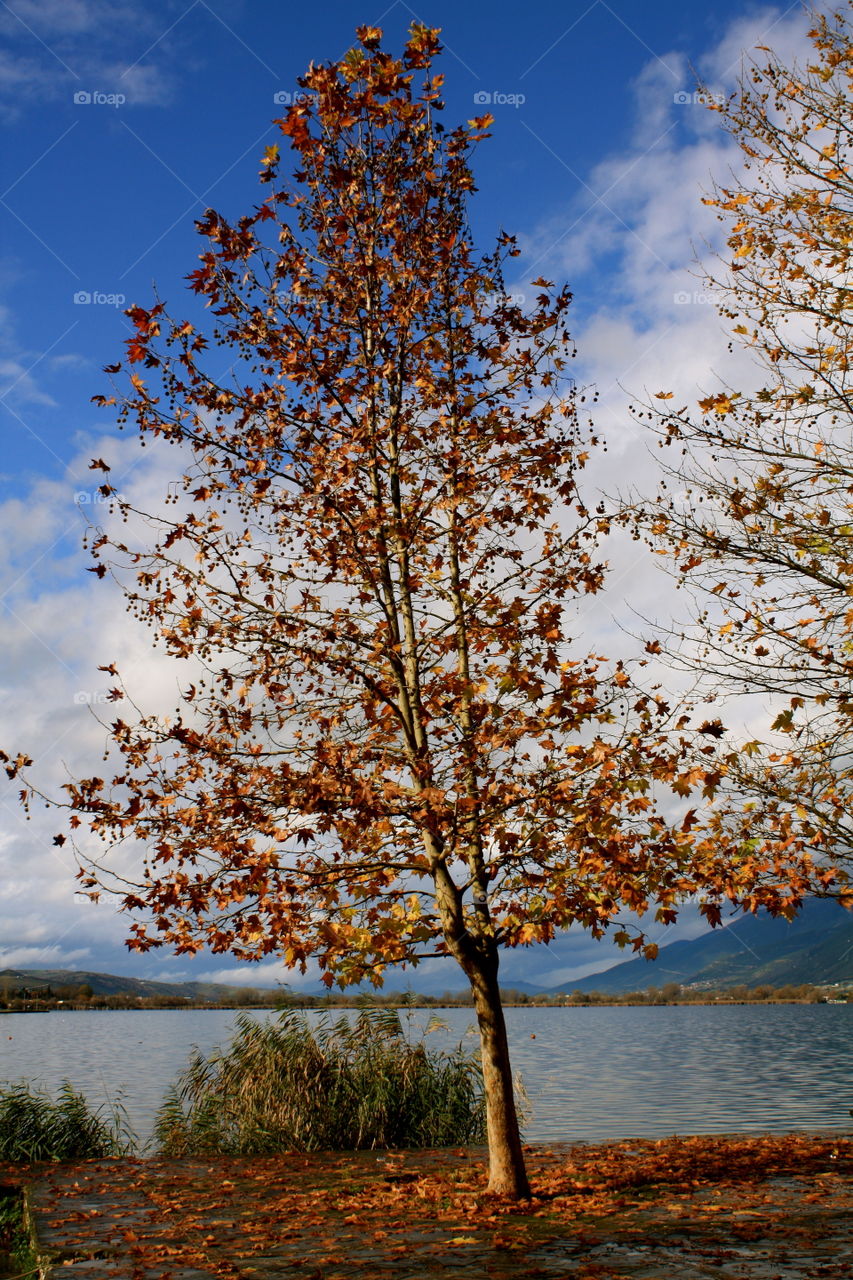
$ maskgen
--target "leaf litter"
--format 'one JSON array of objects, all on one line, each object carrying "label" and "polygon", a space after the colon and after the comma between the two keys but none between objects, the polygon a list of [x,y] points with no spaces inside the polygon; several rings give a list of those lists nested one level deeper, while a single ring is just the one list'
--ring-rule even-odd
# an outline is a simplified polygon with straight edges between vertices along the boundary
[{"label": "leaf litter", "polygon": [[334,1280],[393,1277],[577,1277],[581,1280],[651,1280],[664,1274],[687,1280],[714,1275],[735,1280],[804,1280],[853,1277],[853,1250],[849,1230],[853,1193],[853,1140],[846,1136],[791,1134],[774,1136],[696,1137],[526,1149],[534,1196],[521,1204],[487,1193],[483,1149],[393,1151],[203,1159],[114,1159],[1,1171],[28,1185],[41,1249],[54,1260],[53,1274],[73,1280],[183,1280],[212,1276],[227,1280]]}]

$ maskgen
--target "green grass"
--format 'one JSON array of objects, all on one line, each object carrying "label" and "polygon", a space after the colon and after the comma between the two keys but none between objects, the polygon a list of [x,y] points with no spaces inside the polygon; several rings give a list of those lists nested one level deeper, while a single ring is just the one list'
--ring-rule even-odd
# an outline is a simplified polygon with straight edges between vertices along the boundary
[{"label": "green grass", "polygon": [[241,1014],[236,1021],[236,1034],[226,1052],[217,1051],[207,1058],[196,1052],[182,1076],[171,1089],[158,1116],[154,1134],[159,1151],[168,1155],[237,1154],[441,1146],[483,1141],[486,1129],[481,1070],[478,1057],[459,1048],[450,1053],[432,1052],[406,1039],[396,1010],[364,1008],[354,1020],[322,1018],[313,1028],[304,1014],[288,1010],[266,1025]]},{"label": "green grass", "polygon": [[11,1163],[84,1159],[130,1154],[134,1146],[134,1137],[129,1128],[120,1104],[106,1117],[101,1110],[93,1111],[82,1094],[76,1093],[67,1080],[60,1088],[56,1100],[42,1091],[34,1091],[25,1081],[0,1088],[0,1159]]},{"label": "green grass", "polygon": [[38,1263],[31,1239],[24,1220],[23,1203],[19,1188],[0,1184],[0,1280],[13,1277],[17,1280],[38,1276]]}]

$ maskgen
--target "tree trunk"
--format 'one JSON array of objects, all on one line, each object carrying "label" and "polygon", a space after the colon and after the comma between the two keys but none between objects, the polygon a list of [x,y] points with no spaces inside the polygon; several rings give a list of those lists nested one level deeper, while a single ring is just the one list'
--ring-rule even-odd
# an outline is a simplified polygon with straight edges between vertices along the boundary
[{"label": "tree trunk", "polygon": [[498,982],[498,960],[496,954],[494,960],[472,964],[466,967],[473,994],[480,1035],[486,1106],[489,1155],[489,1191],[514,1198],[529,1198],[531,1194],[525,1166],[514,1096],[512,1076],[504,1016]]}]

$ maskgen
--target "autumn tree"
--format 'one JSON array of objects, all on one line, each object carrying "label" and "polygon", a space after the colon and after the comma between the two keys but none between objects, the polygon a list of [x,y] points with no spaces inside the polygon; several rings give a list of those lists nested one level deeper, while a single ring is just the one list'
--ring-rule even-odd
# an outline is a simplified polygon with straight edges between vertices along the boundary
[{"label": "autumn tree", "polygon": [[[497,975],[500,948],[546,940],[574,922],[600,936],[622,909],[671,921],[685,893],[699,893],[710,920],[718,920],[722,898],[786,909],[800,890],[788,866],[758,867],[749,856],[694,837],[686,800],[696,788],[712,794],[720,774],[707,764],[708,738],[674,731],[664,696],[637,688],[633,674],[586,651],[571,610],[602,587],[605,569],[597,548],[608,518],[585,504],[577,486],[590,442],[569,379],[568,293],[541,279],[532,308],[523,311],[504,289],[503,264],[517,250],[506,234],[486,256],[475,256],[465,207],[474,186],[468,160],[490,117],[445,132],[439,122],[438,33],[416,25],[400,59],[382,50],[377,28],[360,28],[359,46],[338,62],[308,70],[304,96],[279,124],[297,160],[293,181],[281,180],[278,148],[268,148],[261,177],[269,192],[253,213],[232,223],[210,210],[198,225],[207,245],[190,283],[212,312],[212,338],[158,304],[129,310],[136,332],[128,347],[129,388],[105,399],[146,441],[172,444],[183,476],[162,508],[145,513],[116,497],[126,521],[93,537],[94,572],[118,578],[133,612],[188,670],[180,706],[169,718],[135,709],[108,727],[115,772],[68,785],[72,829],[145,850],[134,885],[116,882],[125,907],[138,914],[130,945],[232,953],[244,961],[274,955],[296,968],[316,959],[327,983],[381,982],[384,968],[438,954],[455,958],[469,982],[481,1034],[492,1191],[528,1194]],[[110,880],[106,852],[81,873],[92,894]],[[617,924],[616,941],[645,943]]]},{"label": "autumn tree", "polygon": [[673,553],[677,574],[698,592],[698,626],[688,635],[690,660],[709,670],[718,689],[763,693],[774,706],[763,733],[726,754],[728,796],[714,819],[723,838],[748,841],[762,858],[787,857],[795,847],[824,870],[823,888],[844,895],[853,842],[853,334],[853,40],[849,2],[836,13],[815,16],[810,36],[813,49],[805,65],[787,67],[765,49],[721,111],[723,125],[740,146],[744,163],[735,181],[715,189],[707,200],[727,227],[730,256],[710,283],[735,336],[756,358],[758,391],[723,387],[700,403],[701,419],[687,410],[653,416],[663,444],[673,452],[669,492],[680,491],[678,502],[665,500],[645,523],[653,536]]}]

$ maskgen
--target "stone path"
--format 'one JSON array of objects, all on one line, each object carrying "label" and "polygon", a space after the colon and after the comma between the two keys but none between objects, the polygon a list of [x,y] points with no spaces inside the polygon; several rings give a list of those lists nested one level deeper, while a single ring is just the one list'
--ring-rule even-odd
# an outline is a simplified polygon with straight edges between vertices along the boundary
[{"label": "stone path", "polygon": [[110,1160],[31,1169],[27,1176],[30,1208],[49,1280],[337,1280],[426,1280],[433,1277],[496,1280],[513,1277],[593,1280],[842,1280],[853,1275],[853,1140],[804,1136],[788,1139],[673,1140],[527,1150],[535,1199],[521,1208],[483,1194],[483,1152],[358,1153],[196,1160]]}]

